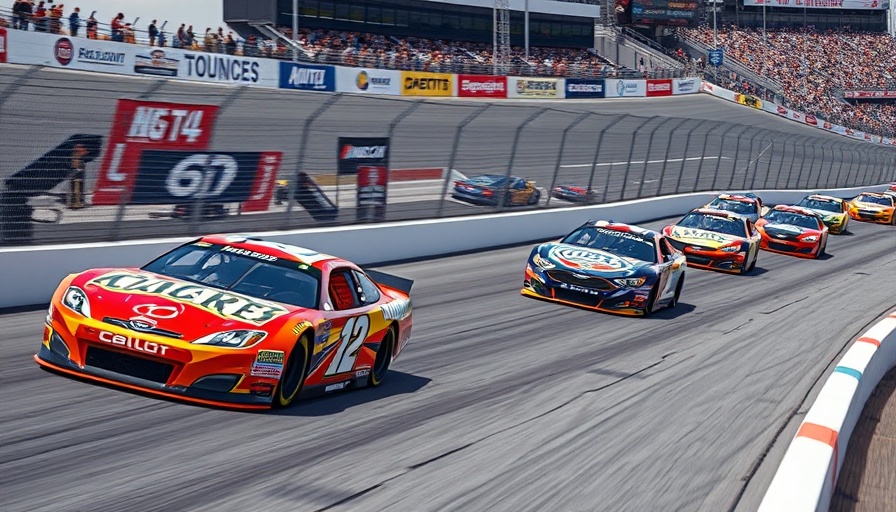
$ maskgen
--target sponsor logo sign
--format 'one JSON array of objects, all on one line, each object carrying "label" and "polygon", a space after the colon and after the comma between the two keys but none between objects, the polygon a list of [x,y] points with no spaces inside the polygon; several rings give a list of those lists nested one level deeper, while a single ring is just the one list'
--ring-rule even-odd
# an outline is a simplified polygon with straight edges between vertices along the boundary
[{"label": "sponsor logo sign", "polygon": [[699,4],[696,0],[632,0],[631,5],[632,22],[636,24],[651,24],[684,26],[696,23]]},{"label": "sponsor logo sign", "polygon": [[851,91],[844,91],[844,98],[861,99],[891,99],[896,98],[896,90],[855,90]]},{"label": "sponsor logo sign", "polygon": [[6,28],[0,26],[0,63],[7,63],[7,33]]},{"label": "sponsor logo sign", "polygon": [[101,331],[97,337],[101,342],[122,347],[152,355],[165,356],[170,347],[158,343],[142,340],[138,338],[113,333],[106,331]]},{"label": "sponsor logo sign", "polygon": [[109,136],[109,144],[100,169],[92,201],[93,205],[118,205],[122,200],[122,194],[126,201],[134,185],[141,153],[145,149],[172,150],[205,150],[209,144],[218,107],[213,105],[201,105],[142,101],[138,100],[118,100],[114,119]]},{"label": "sponsor logo sign", "polygon": [[374,206],[384,206],[387,200],[388,170],[385,166],[371,166],[363,165],[357,167],[357,207]]},{"label": "sponsor logo sign", "polygon": [[458,97],[482,97],[503,98],[507,98],[507,77],[503,76],[473,75],[458,75]]},{"label": "sponsor logo sign", "polygon": [[646,97],[672,96],[672,80],[668,79],[650,79],[646,81]]},{"label": "sponsor logo sign", "polygon": [[685,228],[677,226],[673,228],[671,233],[673,237],[685,239],[715,242],[719,244],[732,240],[732,237],[723,235],[710,231],[691,228]]},{"label": "sponsor logo sign", "polygon": [[54,57],[59,64],[63,66],[68,66],[73,60],[75,49],[71,41],[67,38],[61,38],[54,44]]},{"label": "sponsor logo sign", "polygon": [[142,74],[169,77],[177,77],[180,59],[171,57],[164,49],[156,48],[135,55],[134,72],[138,74]]},{"label": "sponsor logo sign", "polygon": [[338,174],[357,174],[359,165],[384,165],[388,168],[389,146],[389,138],[379,137],[339,137],[337,151]]},{"label": "sponsor logo sign", "polygon": [[[262,61],[258,59],[220,54],[185,52],[180,62],[179,75],[184,78],[208,82],[250,85],[248,84],[259,85],[262,79]],[[273,75],[270,69],[266,69],[266,76]],[[268,62],[269,67],[276,64],[272,62]]]},{"label": "sponsor logo sign", "polygon": [[328,66],[312,65],[281,62],[279,70],[279,87],[285,89],[290,89],[332,92],[336,91],[336,72],[334,66]]},{"label": "sponsor logo sign", "polygon": [[384,320],[403,320],[411,314],[412,307],[410,299],[397,299],[382,306]]},{"label": "sponsor logo sign", "polygon": [[508,80],[510,88],[508,96],[515,98],[563,98],[563,91],[560,80],[552,78],[534,78],[512,77]]},{"label": "sponsor logo sign", "polygon": [[242,203],[241,212],[247,212],[268,211],[276,184],[276,180],[282,159],[282,153],[278,152],[262,152],[259,157],[255,179],[248,199]]},{"label": "sponsor logo sign", "polygon": [[[154,150],[144,150],[141,154],[136,180],[130,199],[130,204],[181,204],[201,200],[211,202],[242,202],[250,199],[265,153],[253,152],[201,152]],[[280,154],[275,153],[278,162]]]},{"label": "sponsor logo sign", "polygon": [[597,271],[616,271],[629,269],[633,266],[623,259],[610,253],[577,246],[558,245],[551,248],[548,254],[549,258],[569,268]]},{"label": "sponsor logo sign", "polygon": [[412,96],[453,96],[453,82],[455,75],[442,73],[434,73],[401,71],[401,94]]},{"label": "sponsor logo sign", "polygon": [[601,98],[605,97],[605,81],[601,79],[566,78],[565,83],[565,96],[568,98]]},{"label": "sponsor logo sign", "polygon": [[890,7],[888,0],[744,0],[744,6],[763,6],[801,8],[824,9],[877,10],[886,10]]},{"label": "sponsor logo sign", "polygon": [[284,352],[272,350],[259,350],[255,360],[250,369],[250,376],[274,379],[279,379],[282,373],[284,362]]},{"label": "sponsor logo sign", "polygon": [[646,80],[629,80],[620,79],[616,80],[607,80],[608,93],[607,96],[626,97],[644,97],[647,95],[646,88]]},{"label": "sponsor logo sign", "polygon": [[672,79],[672,94],[674,95],[698,93],[700,90],[700,78],[693,78],[677,79]]},{"label": "sponsor logo sign", "polygon": [[345,92],[361,94],[376,94],[401,95],[401,71],[364,68],[350,68],[341,66],[335,68],[335,84],[337,92]]}]

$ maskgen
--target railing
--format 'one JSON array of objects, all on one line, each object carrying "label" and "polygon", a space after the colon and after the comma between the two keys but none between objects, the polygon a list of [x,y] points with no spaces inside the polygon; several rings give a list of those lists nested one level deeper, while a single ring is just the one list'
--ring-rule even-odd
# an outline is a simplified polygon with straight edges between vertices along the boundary
[{"label": "railing", "polygon": [[[74,74],[59,70],[2,66],[0,72],[0,154],[0,178],[6,188],[0,200],[0,237],[6,245],[120,240],[160,236],[187,236],[200,233],[291,229],[367,222],[358,207],[356,177],[337,173],[337,138],[342,136],[389,137],[392,175],[383,219],[389,221],[484,214],[532,208],[554,208],[722,189],[807,189],[870,185],[896,179],[893,151],[830,135],[816,136],[779,132],[721,121],[642,115],[597,113],[607,105],[582,103],[526,105],[508,102],[494,104],[332,94],[249,88],[226,88],[183,82],[129,79],[99,74]],[[218,151],[270,151],[282,153],[278,178],[289,181],[261,212],[246,213],[240,203],[215,201],[214,194],[195,195],[196,179],[219,185],[216,166],[185,167],[172,180],[162,179],[160,186],[173,187],[179,204],[131,204],[124,195],[111,205],[97,205],[95,190],[102,160],[112,151],[108,137],[115,115],[118,97],[151,101],[217,105],[217,114],[208,147]],[[452,197],[457,179],[487,173],[515,176],[534,182],[534,189],[485,205],[474,205]],[[308,173],[339,210],[323,215],[295,196],[298,172]],[[572,201],[551,194],[560,185],[570,185],[591,191]],[[170,174],[173,169],[135,155],[131,164]],[[95,154],[75,158],[72,136],[95,148]],[[205,133],[186,122],[187,135]],[[49,158],[19,174],[46,153]],[[48,115],[35,117],[35,104]]]}]

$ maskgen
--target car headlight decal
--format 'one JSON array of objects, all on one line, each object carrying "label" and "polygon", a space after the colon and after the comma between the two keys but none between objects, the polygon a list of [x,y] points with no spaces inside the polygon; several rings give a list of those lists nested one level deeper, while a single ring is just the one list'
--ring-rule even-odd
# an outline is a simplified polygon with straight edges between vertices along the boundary
[{"label": "car headlight decal", "polygon": [[90,305],[86,293],[81,288],[74,286],[70,286],[66,291],[62,299],[62,303],[71,310],[87,318],[90,318]]},{"label": "car headlight decal", "polygon": [[542,257],[537,253],[532,257],[532,262],[538,267],[542,269],[551,269],[555,268],[555,265],[547,259]]},{"label": "car headlight decal", "polygon": [[801,241],[806,242],[815,242],[818,240],[818,236],[814,235],[810,235],[812,236],[803,237]]},{"label": "car headlight decal", "polygon": [[646,277],[641,277],[637,278],[618,278],[614,280],[618,285],[626,287],[631,287],[633,288],[642,286],[646,280]]},{"label": "car headlight decal", "polygon": [[739,244],[735,245],[731,245],[722,247],[719,249],[723,252],[738,252],[741,250],[741,246],[742,245]]},{"label": "car headlight decal", "polygon": [[263,339],[266,335],[264,331],[248,330],[234,330],[230,331],[216,333],[205,336],[194,341],[191,343],[219,346],[233,348],[243,348],[254,345]]}]

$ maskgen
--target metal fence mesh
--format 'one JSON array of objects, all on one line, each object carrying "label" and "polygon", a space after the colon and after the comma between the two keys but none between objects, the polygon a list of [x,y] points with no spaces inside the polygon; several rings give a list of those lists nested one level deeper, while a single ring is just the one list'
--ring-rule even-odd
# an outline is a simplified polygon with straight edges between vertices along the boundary
[{"label": "metal fence mesh", "polygon": [[[149,79],[131,79],[46,69],[9,66],[0,68],[0,176],[6,189],[0,199],[0,241],[7,245],[117,240],[156,236],[186,236],[207,233],[290,229],[357,223],[354,179],[336,176],[337,138],[351,136],[391,136],[390,169],[454,169],[467,176],[491,172],[534,180],[541,196],[537,206],[474,206],[451,198],[456,173],[444,172],[436,179],[390,183],[386,221],[480,214],[529,208],[555,208],[580,204],[552,197],[554,186],[573,185],[596,191],[588,201],[598,203],[691,192],[733,189],[808,189],[872,185],[896,179],[893,150],[831,136],[784,133],[718,120],[705,120],[597,112],[597,103],[469,103],[449,99],[416,101],[396,98],[223,87]],[[217,151],[278,151],[283,153],[278,179],[293,180],[298,170],[308,173],[340,208],[335,220],[318,221],[292,199],[275,202],[267,212],[247,213],[231,203],[221,218],[206,218],[201,206],[181,218],[172,218],[172,205],[134,205],[92,206],[90,199],[102,157],[86,165],[85,207],[77,209],[66,204],[68,180],[18,199],[8,178],[75,133],[108,137],[119,98],[220,106],[210,149]]]}]

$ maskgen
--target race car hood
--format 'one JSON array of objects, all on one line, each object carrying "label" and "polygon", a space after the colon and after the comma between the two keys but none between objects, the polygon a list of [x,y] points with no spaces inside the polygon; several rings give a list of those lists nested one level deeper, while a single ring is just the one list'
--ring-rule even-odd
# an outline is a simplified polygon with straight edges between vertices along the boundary
[{"label": "race car hood", "polygon": [[71,284],[82,288],[87,296],[92,318],[135,330],[158,333],[190,341],[211,333],[237,329],[261,329],[270,332],[281,327],[291,313],[302,309],[294,307],[136,269],[96,269],[80,274]]},{"label": "race car hood", "polygon": [[700,229],[677,226],[673,226],[671,233],[672,238],[683,243],[715,248],[723,247],[734,242],[743,241],[742,237],[714,232]]},{"label": "race car hood", "polygon": [[758,227],[761,227],[770,237],[788,237],[786,238],[797,237],[809,232],[815,232],[818,230],[811,230],[794,225],[774,223],[767,223]]},{"label": "race car hood", "polygon": [[854,207],[868,210],[881,211],[885,211],[891,209],[892,207],[875,203],[866,202],[855,200],[851,203]]},{"label": "race car hood", "polygon": [[538,255],[542,258],[546,259],[557,268],[594,276],[611,277],[625,277],[645,275],[651,267],[651,263],[632,258],[621,257],[605,251],[567,244],[542,244],[538,250]]}]

